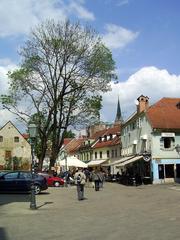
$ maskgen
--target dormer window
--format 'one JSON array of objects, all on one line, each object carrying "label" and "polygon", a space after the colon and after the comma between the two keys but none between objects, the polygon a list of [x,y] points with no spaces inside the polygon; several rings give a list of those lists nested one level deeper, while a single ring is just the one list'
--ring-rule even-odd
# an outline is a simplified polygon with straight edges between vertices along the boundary
[{"label": "dormer window", "polygon": [[112,140],[112,134],[108,135],[110,136],[110,140]]},{"label": "dormer window", "polygon": [[180,103],[179,101],[176,105],[177,108],[180,109]]},{"label": "dormer window", "polygon": [[99,137],[99,142],[102,142],[102,137]]},{"label": "dormer window", "polygon": [[104,135],[104,141],[107,141],[107,135]]}]

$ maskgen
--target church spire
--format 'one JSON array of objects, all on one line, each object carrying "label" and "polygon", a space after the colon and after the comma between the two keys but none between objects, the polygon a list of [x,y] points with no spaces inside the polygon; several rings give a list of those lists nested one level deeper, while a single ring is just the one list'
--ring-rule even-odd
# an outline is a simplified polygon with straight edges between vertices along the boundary
[{"label": "church spire", "polygon": [[119,97],[118,98],[117,111],[115,120],[115,124],[121,123],[122,121],[121,110],[120,106]]}]

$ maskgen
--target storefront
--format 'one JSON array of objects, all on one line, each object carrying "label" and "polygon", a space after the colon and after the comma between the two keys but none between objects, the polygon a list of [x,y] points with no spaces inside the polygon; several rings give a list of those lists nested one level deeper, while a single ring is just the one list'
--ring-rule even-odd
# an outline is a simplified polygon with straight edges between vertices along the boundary
[{"label": "storefront", "polygon": [[158,183],[165,183],[180,182],[180,159],[155,159],[153,160],[152,160],[153,178],[153,183],[157,184]]}]

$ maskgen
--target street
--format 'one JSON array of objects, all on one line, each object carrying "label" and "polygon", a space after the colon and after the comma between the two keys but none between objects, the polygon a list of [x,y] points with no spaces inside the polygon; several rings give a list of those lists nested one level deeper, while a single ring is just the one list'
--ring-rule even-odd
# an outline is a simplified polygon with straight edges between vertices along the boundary
[{"label": "street", "polygon": [[136,187],[125,186],[114,183],[105,183],[104,189],[96,193],[93,188],[85,188],[85,195],[86,199],[83,201],[77,201],[76,188],[73,186],[66,188],[50,188],[36,197],[38,210],[29,210],[29,194],[0,194],[0,240],[44,240],[48,239],[55,240],[113,240],[117,239],[126,240],[180,240],[180,229],[179,225],[180,219],[180,186],[172,184],[166,185],[144,185]]}]

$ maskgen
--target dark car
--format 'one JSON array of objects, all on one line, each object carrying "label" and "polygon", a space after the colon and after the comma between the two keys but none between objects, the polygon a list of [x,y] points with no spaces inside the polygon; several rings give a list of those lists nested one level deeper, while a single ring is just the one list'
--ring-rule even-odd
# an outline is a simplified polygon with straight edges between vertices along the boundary
[{"label": "dark car", "polygon": [[39,172],[38,174],[46,178],[48,186],[52,186],[56,187],[63,186],[64,184],[64,179],[57,176],[52,176],[47,173]]},{"label": "dark car", "polygon": [[35,194],[39,194],[42,191],[47,189],[48,188],[47,181],[44,177],[37,174],[34,175],[34,179],[33,178],[32,180],[32,175],[30,171],[12,171],[8,172],[1,172],[0,175],[0,192],[28,192],[32,189],[31,188],[33,181],[34,180],[35,190]]}]

